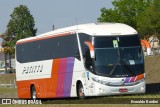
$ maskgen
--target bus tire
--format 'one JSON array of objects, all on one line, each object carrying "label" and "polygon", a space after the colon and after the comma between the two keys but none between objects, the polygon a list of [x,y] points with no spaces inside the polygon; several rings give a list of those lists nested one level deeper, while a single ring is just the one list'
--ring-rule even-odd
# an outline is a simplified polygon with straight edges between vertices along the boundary
[{"label": "bus tire", "polygon": [[36,100],[37,99],[37,95],[36,90],[34,85],[32,86],[31,87],[31,98],[32,100]]},{"label": "bus tire", "polygon": [[81,82],[80,82],[77,87],[78,87],[77,92],[78,98],[83,99],[85,98],[84,88]]}]

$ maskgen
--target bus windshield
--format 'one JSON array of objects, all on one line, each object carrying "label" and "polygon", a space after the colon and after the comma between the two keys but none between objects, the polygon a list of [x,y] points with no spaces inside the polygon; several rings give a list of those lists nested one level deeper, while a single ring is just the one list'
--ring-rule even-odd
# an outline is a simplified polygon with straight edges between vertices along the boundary
[{"label": "bus windshield", "polygon": [[115,77],[122,77],[135,76],[144,73],[144,61],[143,54],[141,48],[140,42],[138,36],[139,35],[130,35],[126,36],[116,36],[108,37],[104,36],[98,37],[94,37],[95,56],[94,63],[93,61],[94,66],[94,70],[97,75]]}]

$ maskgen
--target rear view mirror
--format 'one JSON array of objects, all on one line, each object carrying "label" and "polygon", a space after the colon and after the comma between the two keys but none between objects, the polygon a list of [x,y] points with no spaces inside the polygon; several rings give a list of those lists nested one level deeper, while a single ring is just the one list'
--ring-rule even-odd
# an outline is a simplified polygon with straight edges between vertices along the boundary
[{"label": "rear view mirror", "polygon": [[85,41],[85,44],[89,47],[90,53],[91,58],[95,58],[94,49],[94,47],[91,42],[87,41]]}]

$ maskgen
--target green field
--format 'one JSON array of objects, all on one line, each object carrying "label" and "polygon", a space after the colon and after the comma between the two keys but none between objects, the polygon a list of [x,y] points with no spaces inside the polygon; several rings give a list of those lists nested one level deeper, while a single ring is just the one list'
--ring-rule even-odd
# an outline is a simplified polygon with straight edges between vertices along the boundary
[{"label": "green field", "polygon": [[2,84],[7,83],[5,84],[13,83],[16,79],[16,77],[14,73],[12,74],[13,73],[9,74],[0,74],[0,84]]}]

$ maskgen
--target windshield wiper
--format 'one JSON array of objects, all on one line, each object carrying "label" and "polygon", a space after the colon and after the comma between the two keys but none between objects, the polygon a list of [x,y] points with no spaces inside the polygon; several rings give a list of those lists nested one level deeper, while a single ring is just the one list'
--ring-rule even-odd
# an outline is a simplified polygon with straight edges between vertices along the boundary
[{"label": "windshield wiper", "polygon": [[114,72],[118,64],[121,64],[119,63],[120,61],[120,53],[118,48],[118,58],[116,63],[113,68],[109,74],[111,76]]},{"label": "windshield wiper", "polygon": [[121,59],[119,49],[118,51],[118,58],[116,63],[113,68],[109,74],[111,76],[114,72],[117,66],[117,65],[121,65],[124,64],[124,65],[131,74],[135,76],[135,74],[131,68]]},{"label": "windshield wiper", "polygon": [[130,67],[122,60],[119,61],[122,62],[122,63],[133,76],[135,76],[136,75]]}]

